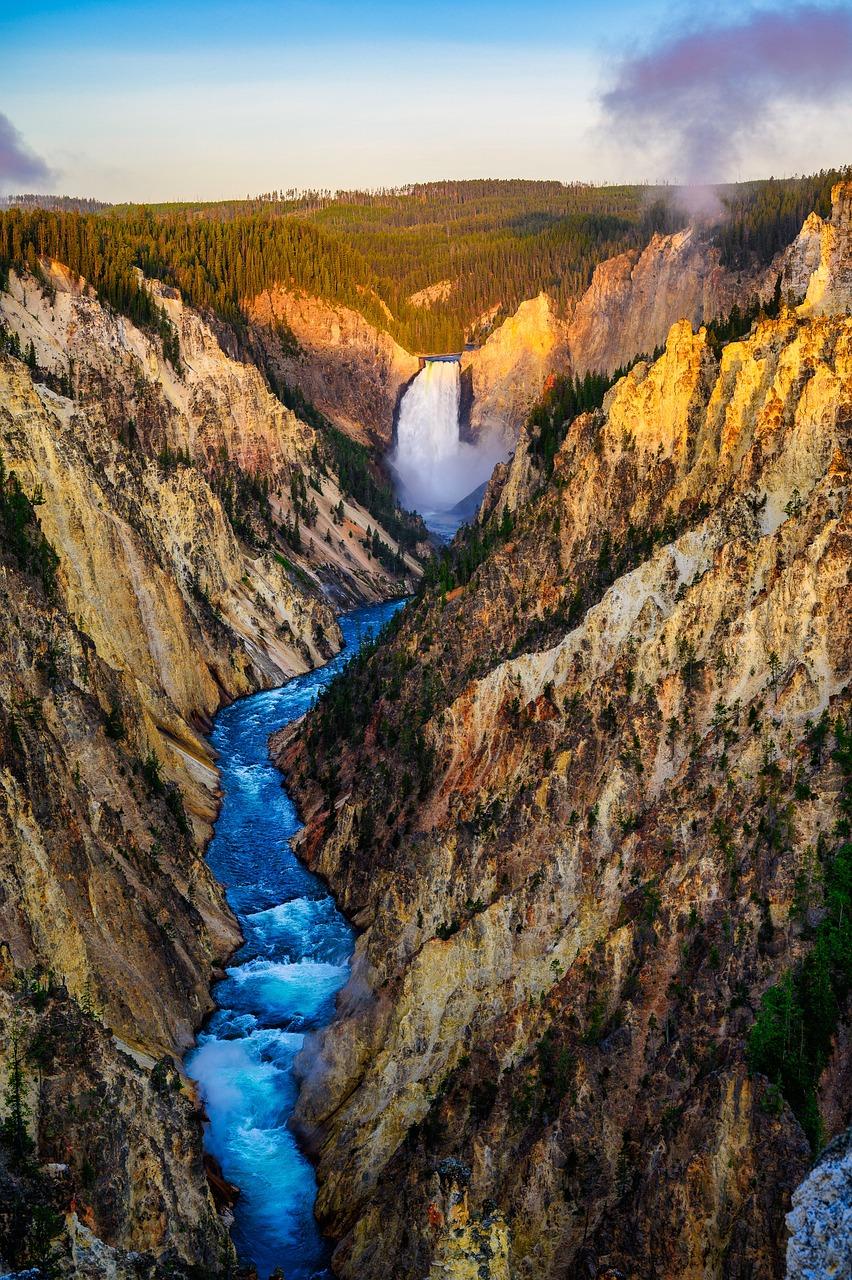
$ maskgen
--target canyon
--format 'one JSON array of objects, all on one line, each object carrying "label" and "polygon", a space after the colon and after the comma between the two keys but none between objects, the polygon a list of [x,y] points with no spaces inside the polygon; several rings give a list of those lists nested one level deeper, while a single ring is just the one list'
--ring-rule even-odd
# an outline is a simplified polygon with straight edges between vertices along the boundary
[{"label": "canyon", "polygon": [[[272,736],[273,757],[306,824],[290,842],[359,932],[333,1018],[297,1055],[296,1135],[317,1166],[319,1227],[334,1242],[333,1273],[362,1280],[546,1280],[556,1276],[783,1277],[789,1224],[791,1280],[826,1243],[820,1188],[842,1184],[849,1158],[848,992],[811,1094],[792,1099],[756,1065],[750,1037],[767,993],[790,982],[834,921],[831,903],[849,825],[849,493],[852,440],[852,183],[768,265],[732,270],[704,232],[686,228],[599,263],[585,292],[563,315],[545,292],[527,301],[449,368],[412,354],[355,309],[282,283],[245,299],[241,324],[192,308],[175,287],[137,272],[137,285],[162,309],[160,334],[107,305],[84,279],[45,255],[15,266],[0,292],[0,576],[6,624],[0,663],[0,1071],[8,1083],[0,1173],[0,1264],[48,1263],[62,1275],[115,1280],[247,1276],[229,1233],[237,1195],[203,1145],[203,1102],[181,1063],[208,1017],[197,1060],[241,1039],[234,954],[254,926],[203,859],[222,800],[216,745],[264,689],[299,716]],[[379,454],[421,482],[430,439],[431,381],[445,404],[444,452],[456,480],[477,458],[500,456],[471,527],[446,551],[391,496]],[[564,377],[627,367],[596,410],[547,424],[558,444],[549,453],[536,414]],[[413,600],[341,673],[342,612],[407,596]],[[757,301],[767,306],[735,341],[721,340],[712,324]],[[294,1027],[269,1023],[257,1041],[293,1047]],[[249,949],[248,965],[295,963]],[[449,296],[443,279],[417,305]]]},{"label": "canyon", "polygon": [[[725,266],[706,229],[691,227],[668,235],[654,234],[644,249],[631,250],[598,264],[588,288],[566,314],[560,314],[546,292],[526,301],[491,332],[481,346],[461,352],[462,428],[466,438],[492,437],[511,450],[529,412],[550,379],[564,373],[613,372],[641,355],[651,355],[664,341],[671,324],[684,317],[695,327],[727,315],[734,306],[770,298],[780,274],[785,295],[803,292],[818,259],[822,219],[813,214],[794,243],[768,266],[736,270]],[[255,340],[271,367],[344,430],[390,447],[395,441],[395,424],[401,396],[418,371],[418,354],[410,353],[353,310],[279,288],[253,299],[249,308]]]}]

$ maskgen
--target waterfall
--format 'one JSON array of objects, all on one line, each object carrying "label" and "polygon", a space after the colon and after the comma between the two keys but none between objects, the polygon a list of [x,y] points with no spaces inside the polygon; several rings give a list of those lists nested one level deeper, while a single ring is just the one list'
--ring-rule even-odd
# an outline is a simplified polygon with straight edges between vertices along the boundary
[{"label": "waterfall", "polygon": [[458,360],[429,360],[406,391],[400,406],[396,444],[389,460],[398,478],[401,498],[406,505],[425,514],[447,511],[478,487],[489,475],[502,451],[493,441],[471,444],[461,440],[459,435],[460,381],[460,364]]}]

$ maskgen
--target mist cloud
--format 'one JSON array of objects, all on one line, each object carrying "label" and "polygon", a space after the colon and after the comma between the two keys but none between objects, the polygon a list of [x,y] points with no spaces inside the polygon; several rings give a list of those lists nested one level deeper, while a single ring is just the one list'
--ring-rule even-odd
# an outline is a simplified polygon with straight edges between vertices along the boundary
[{"label": "mist cloud", "polygon": [[5,114],[0,111],[0,186],[21,183],[27,183],[39,185],[50,181],[53,176],[52,171],[45,161],[29,148],[22,136]]},{"label": "mist cloud", "polygon": [[778,106],[815,101],[823,107],[843,93],[852,91],[852,12],[847,7],[800,4],[773,11],[758,11],[735,23],[713,26],[672,37],[647,54],[626,59],[617,70],[615,82],[602,99],[606,123],[623,141],[646,146],[651,154],[667,149],[676,180],[703,184],[728,176],[741,142],[749,135],[770,130]]}]

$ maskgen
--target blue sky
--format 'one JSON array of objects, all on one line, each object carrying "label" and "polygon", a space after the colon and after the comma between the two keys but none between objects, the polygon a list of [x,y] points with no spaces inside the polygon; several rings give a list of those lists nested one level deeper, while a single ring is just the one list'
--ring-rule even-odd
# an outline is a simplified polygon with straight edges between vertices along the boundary
[{"label": "blue sky", "polygon": [[[109,3],[103,0],[34,0],[14,6],[0,0],[0,109],[54,172],[51,187],[113,199],[204,198],[237,195],[278,187],[377,185],[448,176],[534,176],[604,180],[675,178],[663,139],[650,136],[629,144],[602,120],[600,101],[621,60],[693,21],[694,5],[653,0],[517,0],[432,0],[418,5],[384,0],[278,0]],[[841,153],[852,132],[850,116],[797,103],[795,130],[780,119],[732,154],[722,177],[811,169],[851,158]],[[748,0],[715,6],[717,20],[749,10]]]}]

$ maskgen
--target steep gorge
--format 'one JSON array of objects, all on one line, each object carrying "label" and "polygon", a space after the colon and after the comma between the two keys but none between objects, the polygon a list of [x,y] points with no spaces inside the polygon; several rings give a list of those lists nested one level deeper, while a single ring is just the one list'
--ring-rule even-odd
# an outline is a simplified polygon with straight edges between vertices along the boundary
[{"label": "steep gorge", "polygon": [[783,1276],[785,1210],[810,1161],[809,1142],[839,1131],[852,1120],[844,1062],[850,1010],[841,1001],[838,1030],[809,1094],[792,1099],[748,1064],[747,1043],[763,996],[810,953],[849,834],[850,482],[852,455],[851,186],[836,188],[831,223],[805,226],[809,273],[799,272],[806,301],[718,352],[706,331],[676,323],[658,360],[637,365],[608,395],[603,410],[568,423],[550,475],[526,431],[509,466],[495,475],[465,572],[426,589],[373,656],[354,665],[298,734],[282,733],[275,750],[307,818],[301,851],[363,931],[336,1020],[306,1055],[298,1124],[318,1160],[320,1221],[339,1241],[334,1263],[340,1276],[549,1275]]},{"label": "steep gorge", "polygon": [[[780,1275],[785,1200],[811,1160],[800,1117],[746,1067],[744,1045],[760,996],[810,949],[843,810],[843,717],[848,715],[848,514],[850,391],[850,190],[840,189],[831,222],[810,218],[794,248],[756,283],[728,277],[687,232],[603,265],[570,321],[558,320],[542,294],[465,359],[473,436],[499,427],[510,442],[551,373],[612,365],[658,344],[681,313],[696,323],[776,280],[803,304],[725,348],[680,322],[658,361],[637,366],[596,413],[569,424],[551,474],[535,434],[522,429],[513,461],[497,471],[458,575],[425,590],[384,647],[355,666],[345,695],[277,743],[309,818],[301,849],[364,931],[338,1021],[304,1063],[299,1128],[319,1159],[321,1223],[341,1241],[335,1261],[342,1275],[541,1277],[617,1266],[674,1275]],[[354,312],[277,289],[262,297],[240,340],[154,280],[143,281],[173,326],[177,351],[107,307],[59,263],[43,260],[0,295],[0,450],[0,567],[6,623],[0,673],[0,1072],[21,1066],[35,1161],[6,1142],[0,1160],[0,1251],[9,1265],[55,1249],[63,1274],[113,1277],[224,1276],[234,1267],[222,1209],[231,1193],[202,1157],[200,1112],[174,1064],[210,1008],[210,984],[239,940],[233,917],[200,856],[218,804],[215,757],[204,735],[222,703],[312,667],[340,647],[335,607],[412,591],[422,568],[422,529],[390,509],[390,528],[351,495],[330,441],[271,394],[278,376],[354,437],[389,442],[396,403],[417,362]],[[817,1090],[827,1133],[850,1120],[842,1054],[835,1052]]]},{"label": "steep gorge", "polygon": [[[695,327],[727,315],[733,307],[770,298],[778,275],[782,275],[785,293],[800,302],[817,261],[823,220],[812,214],[795,244],[768,266],[737,270],[724,266],[707,229],[693,226],[671,234],[654,233],[647,245],[599,262],[588,289],[564,316],[545,292],[524,302],[476,348],[462,353],[465,432],[475,438],[493,435],[505,446],[513,447],[524,420],[550,378],[565,373],[612,372],[661,346],[672,323],[686,317]],[[279,288],[255,298],[248,307],[258,359],[318,407],[342,429],[360,439],[365,435],[388,448],[393,440],[394,415],[402,392],[418,370],[417,358],[353,310]]]}]

